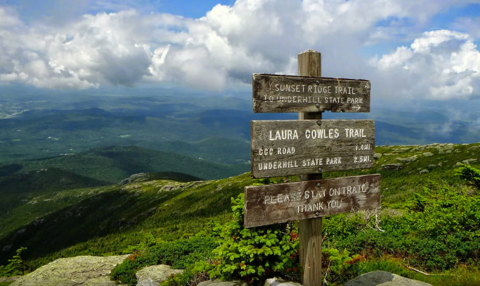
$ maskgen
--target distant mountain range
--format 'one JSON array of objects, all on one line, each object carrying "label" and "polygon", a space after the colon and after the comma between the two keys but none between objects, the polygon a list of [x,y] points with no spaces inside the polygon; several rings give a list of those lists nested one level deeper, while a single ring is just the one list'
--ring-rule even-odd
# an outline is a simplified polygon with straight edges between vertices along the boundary
[{"label": "distant mountain range", "polygon": [[233,165],[214,163],[202,159],[190,157],[176,153],[154,150],[133,146],[109,146],[96,148],[76,154],[39,159],[26,160],[0,166],[0,174],[7,177],[9,182],[15,178],[21,176],[27,178],[31,178],[34,171],[55,169],[92,179],[98,186],[107,183],[117,183],[133,174],[144,172],[174,172],[181,173],[201,179],[218,179],[240,174],[248,170],[249,165],[245,163]]},{"label": "distant mountain range", "polygon": [[[13,118],[0,120],[0,164],[13,163],[20,160],[37,159],[78,154],[92,148],[116,145],[121,146],[136,146],[163,151],[172,152],[217,163],[228,164],[247,163],[250,159],[250,121],[262,119],[295,119],[295,114],[255,114],[248,110],[215,109],[215,110],[178,111],[178,108],[167,105],[165,111],[155,115],[147,110],[105,110],[97,108],[74,110],[38,110],[25,112]],[[480,131],[472,120],[451,120],[438,111],[430,111],[423,113],[388,112],[380,110],[371,114],[326,113],[323,117],[327,119],[372,118],[376,118],[376,145],[443,143],[464,143],[480,141]]]}]

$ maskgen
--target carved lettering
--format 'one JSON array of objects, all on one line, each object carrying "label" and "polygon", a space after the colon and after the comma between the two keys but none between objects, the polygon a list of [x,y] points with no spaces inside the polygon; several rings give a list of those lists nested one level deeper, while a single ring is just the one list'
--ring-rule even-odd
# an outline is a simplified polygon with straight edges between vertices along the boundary
[{"label": "carved lettering", "polygon": [[274,131],[270,130],[269,133],[269,139],[270,141],[283,140],[294,140],[299,138],[298,135],[298,131],[296,130],[278,130]]},{"label": "carved lettering", "polygon": [[360,210],[377,208],[380,204],[380,174],[367,175],[289,183],[274,184],[259,186],[250,186],[245,188],[245,226],[248,227],[266,225],[290,221],[313,218]]},{"label": "carved lettering", "polygon": [[330,128],[332,129],[319,129],[313,130],[307,129],[305,132],[305,138],[308,139],[333,139],[337,138],[341,135],[340,134],[338,129],[334,129]]},{"label": "carved lettering", "polygon": [[348,138],[364,138],[368,137],[365,135],[365,130],[362,128],[358,129],[349,128],[345,129],[345,136]]}]

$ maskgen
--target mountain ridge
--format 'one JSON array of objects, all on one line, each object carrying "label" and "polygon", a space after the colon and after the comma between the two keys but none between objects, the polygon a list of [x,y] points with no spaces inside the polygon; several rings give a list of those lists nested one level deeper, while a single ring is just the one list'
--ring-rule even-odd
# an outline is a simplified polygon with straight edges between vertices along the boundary
[{"label": "mountain ridge", "polygon": [[[226,221],[230,215],[230,198],[242,193],[245,186],[264,181],[283,181],[287,178],[274,178],[266,180],[253,180],[249,172],[233,177],[208,181],[201,181],[182,183],[169,180],[158,180],[138,181],[125,184],[74,190],[69,192],[72,197],[78,198],[67,205],[14,230],[9,234],[0,239],[0,247],[10,246],[6,257],[10,256],[13,250],[22,246],[30,247],[28,258],[33,268],[57,257],[78,254],[98,255],[105,254],[120,254],[128,250],[130,246],[145,242],[150,238],[171,240],[191,235],[205,228],[210,230],[213,221]],[[466,188],[465,183],[455,176],[454,169],[465,163],[480,167],[480,143],[473,144],[437,144],[423,145],[379,146],[375,147],[375,164],[372,169],[325,173],[323,178],[328,178],[377,173],[382,175],[382,207],[387,214],[391,209],[404,208],[408,199],[428,185],[430,181],[440,182],[461,188]],[[36,208],[54,198],[56,194],[47,194],[38,200],[39,204],[31,205],[21,205]],[[62,229],[72,229],[66,234],[62,234]],[[294,181],[299,179],[294,176],[287,179]],[[393,169],[386,166],[397,166]],[[54,240],[48,239],[53,235]]]},{"label": "mountain ridge", "polygon": [[[13,165],[11,164],[1,165],[5,170],[10,166],[16,166],[16,170],[12,174],[50,168],[56,168],[65,170],[86,177],[111,183],[117,183],[135,173],[148,172],[177,172],[203,179],[215,179],[239,174],[249,169],[247,163],[232,165],[213,163],[204,160],[166,151],[161,151],[148,149],[136,146],[105,146],[92,149],[76,154],[52,157],[18,162]],[[21,170],[17,165],[21,165]]]}]

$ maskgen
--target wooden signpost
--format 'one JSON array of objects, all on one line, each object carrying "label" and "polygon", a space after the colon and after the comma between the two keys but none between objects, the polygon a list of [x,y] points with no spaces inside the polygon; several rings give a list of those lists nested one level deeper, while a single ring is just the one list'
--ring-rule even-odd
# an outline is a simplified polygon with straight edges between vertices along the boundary
[{"label": "wooden signpost", "polygon": [[321,54],[312,50],[308,50],[298,55],[298,76],[259,74],[253,74],[253,112],[299,112],[299,121],[251,121],[252,148],[251,152],[252,174],[254,178],[294,175],[302,175],[303,182],[245,187],[245,228],[299,220],[299,257],[303,272],[301,276],[303,286],[318,286],[322,284],[323,278],[321,274],[322,240],[322,218],[324,216],[380,207],[380,174],[327,179],[322,180],[322,172],[369,168],[373,167],[373,159],[375,139],[375,125],[373,120],[322,120],[322,112],[328,110],[335,112],[370,112],[370,92],[371,86],[369,80],[358,80],[321,77]]},{"label": "wooden signpost", "polygon": [[251,121],[251,150],[252,176],[256,178],[319,173],[329,171],[373,168],[374,159],[375,126],[373,120],[305,120],[301,121],[284,120],[280,121]]}]

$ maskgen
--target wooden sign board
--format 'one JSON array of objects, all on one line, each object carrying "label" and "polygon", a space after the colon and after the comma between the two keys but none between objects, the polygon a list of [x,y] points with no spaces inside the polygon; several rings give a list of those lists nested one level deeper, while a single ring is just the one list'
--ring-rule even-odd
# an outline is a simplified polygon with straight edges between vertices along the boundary
[{"label": "wooden sign board", "polygon": [[367,175],[318,180],[259,186],[251,186],[245,187],[245,216],[244,223],[247,228],[291,221],[315,218],[336,214],[350,212],[367,209],[374,209],[380,207],[380,174]]},{"label": "wooden sign board", "polygon": [[374,163],[375,125],[374,120],[293,120],[275,121],[251,121],[251,163],[252,177],[257,178],[292,175],[311,174],[323,172],[371,168]]},{"label": "wooden sign board", "polygon": [[253,110],[257,113],[280,112],[322,112],[328,110],[335,112],[370,112],[370,81],[359,79],[350,79],[278,75],[264,74],[253,74]]}]

